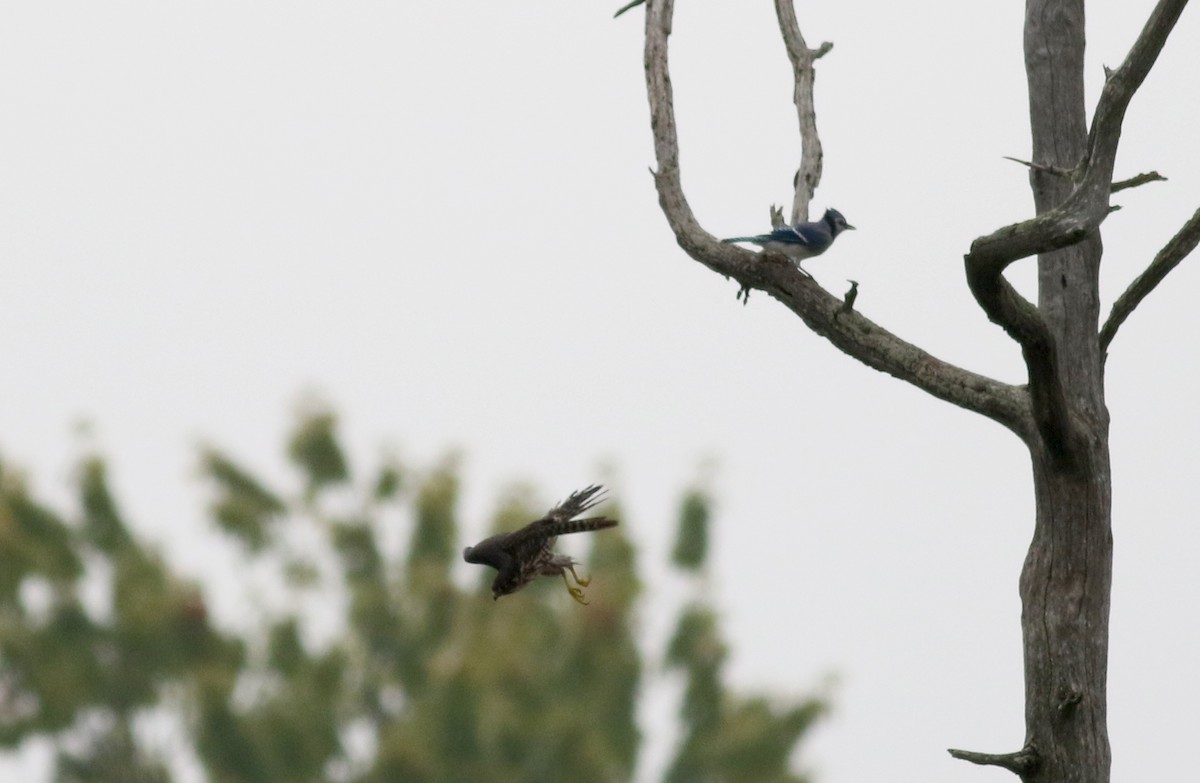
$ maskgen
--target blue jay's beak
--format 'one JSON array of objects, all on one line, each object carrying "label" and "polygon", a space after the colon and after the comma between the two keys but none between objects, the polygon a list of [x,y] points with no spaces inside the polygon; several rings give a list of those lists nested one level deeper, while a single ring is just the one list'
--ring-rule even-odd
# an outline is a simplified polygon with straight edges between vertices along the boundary
[{"label": "blue jay's beak", "polygon": [[856,227],[847,223],[845,224],[844,225],[844,229],[851,230],[856,230]]}]

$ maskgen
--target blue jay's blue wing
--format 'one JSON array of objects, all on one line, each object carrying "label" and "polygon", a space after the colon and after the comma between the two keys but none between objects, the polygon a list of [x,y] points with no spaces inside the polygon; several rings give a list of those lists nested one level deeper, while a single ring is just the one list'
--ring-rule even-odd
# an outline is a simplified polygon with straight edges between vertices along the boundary
[{"label": "blue jay's blue wing", "polygon": [[794,226],[780,228],[770,234],[770,241],[804,246],[813,248],[826,246],[830,239],[829,233],[822,224],[802,224]]},{"label": "blue jay's blue wing", "polygon": [[832,241],[831,233],[825,224],[820,222],[802,224],[791,227],[791,231],[798,235],[798,243],[813,247],[826,248]]},{"label": "blue jay's blue wing", "polygon": [[820,236],[814,236],[815,232],[808,226],[803,225],[799,226],[789,226],[774,230],[769,234],[763,236],[765,242],[776,242],[789,245],[800,245],[810,247],[819,244]]}]

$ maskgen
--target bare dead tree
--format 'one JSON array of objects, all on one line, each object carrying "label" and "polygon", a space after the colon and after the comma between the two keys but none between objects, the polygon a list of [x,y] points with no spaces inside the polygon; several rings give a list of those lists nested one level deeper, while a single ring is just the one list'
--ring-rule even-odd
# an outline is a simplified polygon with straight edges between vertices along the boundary
[{"label": "bare dead tree", "polygon": [[[877,325],[853,308],[855,289],[838,299],[783,259],[722,244],[698,223],[682,190],[668,51],[674,0],[646,2],[645,67],[657,166],[654,175],[660,206],[681,247],[693,259],[749,289],[761,290],[794,312],[806,326],[850,356],[951,403],[993,419],[1015,433],[1029,448],[1034,473],[1036,516],[1034,536],[1020,578],[1025,669],[1026,739],[1022,749],[1005,755],[951,750],[956,758],[1008,768],[1026,781],[1106,783],[1111,759],[1106,722],[1106,681],[1112,565],[1109,419],[1104,397],[1104,361],[1118,327],[1200,240],[1200,209],[1119,298],[1103,327],[1099,327],[1100,225],[1109,213],[1111,192],[1162,178],[1154,172],[1113,184],[1114,164],[1126,108],[1153,65],[1188,0],[1159,0],[1121,66],[1109,72],[1088,128],[1083,78],[1084,0],[1027,0],[1024,42],[1032,133],[1032,161],[1027,163],[1037,216],[975,239],[965,257],[967,284],[982,310],[1019,344],[1027,368],[1028,384],[1009,385],[940,360]],[[803,220],[821,175],[822,154],[813,111],[814,64],[832,45],[808,49],[789,0],[774,0],[781,31],[793,69],[802,148],[791,218]],[[1003,275],[1010,263],[1038,255],[1039,291],[1037,305],[1020,296]]]}]

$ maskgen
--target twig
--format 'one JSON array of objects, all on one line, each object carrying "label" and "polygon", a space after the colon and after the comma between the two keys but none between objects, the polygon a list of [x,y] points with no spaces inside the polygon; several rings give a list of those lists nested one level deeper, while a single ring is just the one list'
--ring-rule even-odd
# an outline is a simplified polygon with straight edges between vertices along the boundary
[{"label": "twig", "polygon": [[[1072,169],[1066,169],[1050,165],[1023,160],[1012,156],[1001,156],[1007,160],[1012,161],[1034,170],[1076,181],[1083,170],[1078,166]],[[1111,193],[1157,181],[1167,181],[1167,178],[1155,171],[1150,171],[1124,180],[1113,182],[1110,189]]]},{"label": "twig", "polygon": [[626,12],[644,3],[646,0],[633,0],[617,10],[613,18],[617,18]]},{"label": "twig", "polygon": [[954,758],[980,765],[989,765],[1002,767],[1022,777],[1035,773],[1042,760],[1034,747],[1027,746],[1021,750],[1013,753],[1003,754],[993,754],[954,749],[948,749],[949,754]]},{"label": "twig", "polygon": [[1068,179],[1074,180],[1079,172],[1079,168],[1067,169],[1055,166],[1023,160],[1012,156],[1001,156],[1007,160],[1012,161],[1025,166],[1032,170],[1046,173]]},{"label": "twig", "polygon": [[840,309],[835,314],[835,318],[841,314],[852,312],[858,293],[858,289],[859,283],[854,280],[846,280],[851,284],[851,288],[846,292],[843,298],[843,303]]},{"label": "twig", "polygon": [[1140,186],[1151,182],[1162,181],[1167,181],[1167,178],[1163,176],[1156,171],[1143,173],[1127,179],[1115,182],[1111,185],[1110,192],[1114,193],[1126,189]]}]

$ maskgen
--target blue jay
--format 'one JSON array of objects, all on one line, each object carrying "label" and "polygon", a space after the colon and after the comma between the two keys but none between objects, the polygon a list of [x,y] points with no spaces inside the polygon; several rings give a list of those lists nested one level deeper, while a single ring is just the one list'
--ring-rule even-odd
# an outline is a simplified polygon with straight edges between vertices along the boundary
[{"label": "blue jay", "polygon": [[821,220],[813,222],[800,222],[792,226],[786,226],[765,234],[754,236],[723,239],[722,243],[737,243],[746,242],[760,245],[765,251],[783,254],[790,259],[798,268],[801,261],[821,254],[829,248],[840,232],[854,229],[837,210],[831,208],[826,210]]}]

